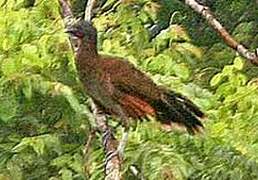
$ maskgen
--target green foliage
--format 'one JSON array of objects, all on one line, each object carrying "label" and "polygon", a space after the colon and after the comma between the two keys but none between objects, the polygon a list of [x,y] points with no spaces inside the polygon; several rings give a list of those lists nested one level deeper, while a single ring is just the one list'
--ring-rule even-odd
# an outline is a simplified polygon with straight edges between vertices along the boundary
[{"label": "green foliage", "polygon": [[[148,0],[124,1],[114,9],[110,10],[117,2],[113,0],[107,0],[93,21],[99,31],[99,49],[102,53],[120,56],[128,59],[142,70],[148,72],[155,82],[180,92],[189,97],[206,112],[207,118],[204,123],[206,127],[204,134],[194,137],[178,132],[165,132],[160,129],[160,124],[153,122],[137,123],[136,128],[131,130],[125,154],[124,171],[125,179],[136,179],[131,171],[132,166],[136,168],[145,179],[244,179],[258,179],[258,134],[256,130],[258,114],[258,93],[256,76],[257,69],[246,63],[244,59],[235,56],[234,52],[224,46],[199,17],[193,16],[193,12],[185,7],[178,1],[165,0],[160,2]],[[10,0],[4,1],[0,14],[0,170],[0,179],[79,179],[103,179],[103,162],[104,156],[101,146],[101,135],[97,135],[87,155],[83,156],[82,150],[93,122],[87,106],[87,98],[84,94],[77,77],[72,54],[59,15],[57,1],[45,1]],[[213,11],[231,31],[237,39],[252,47],[258,47],[256,22],[257,12],[253,1],[219,1],[210,5]],[[148,28],[156,22],[164,29],[151,40]],[[121,135],[120,128],[115,128],[118,139]],[[170,24],[170,14],[176,12]],[[28,5],[33,2],[34,6]]]}]

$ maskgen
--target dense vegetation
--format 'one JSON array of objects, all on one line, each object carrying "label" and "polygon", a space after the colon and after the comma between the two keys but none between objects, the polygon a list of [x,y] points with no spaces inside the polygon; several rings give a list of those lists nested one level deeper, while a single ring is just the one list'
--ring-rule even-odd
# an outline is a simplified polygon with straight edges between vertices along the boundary
[{"label": "dense vegetation", "polygon": [[[93,20],[99,31],[99,50],[103,53],[125,57],[141,69],[146,72],[159,84],[163,84],[188,96],[207,113],[206,127],[204,135],[194,137],[178,132],[167,133],[162,131],[155,122],[145,122],[137,125],[131,130],[125,156],[124,172],[127,179],[135,179],[129,169],[129,165],[135,165],[147,179],[258,179],[258,134],[257,127],[258,109],[257,68],[235,55],[234,51],[225,46],[201,18],[184,6],[182,2],[175,0],[162,0],[161,2],[148,0],[125,1],[114,10],[107,13],[99,13]],[[79,82],[74,65],[73,56],[68,43],[67,36],[63,31],[62,21],[59,15],[57,1],[40,0],[36,1],[16,0],[1,1],[0,16],[0,175],[0,179],[50,179],[54,180],[59,179],[103,179],[103,157],[100,134],[96,139],[88,153],[87,157],[83,157],[82,151],[89,132],[88,99]],[[258,31],[257,27],[258,5],[255,0],[217,0],[215,4],[205,1],[233,35],[237,39],[252,49],[258,46]],[[164,29],[152,39],[148,29],[155,21]],[[103,12],[117,1],[113,0],[108,0],[103,7]],[[121,130],[114,121],[114,130],[119,138]]]}]

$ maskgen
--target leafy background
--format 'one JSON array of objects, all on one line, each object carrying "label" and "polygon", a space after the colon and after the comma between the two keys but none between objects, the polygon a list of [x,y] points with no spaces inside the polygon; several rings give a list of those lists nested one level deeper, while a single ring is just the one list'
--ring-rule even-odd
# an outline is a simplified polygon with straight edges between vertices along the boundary
[{"label": "leafy background", "polygon": [[[203,135],[193,137],[179,132],[166,133],[161,130],[155,122],[145,122],[137,125],[131,130],[125,154],[124,174],[127,179],[135,179],[130,170],[130,165],[134,165],[146,179],[244,179],[258,179],[258,134],[257,127],[258,111],[257,68],[236,55],[234,51],[226,47],[202,19],[179,1],[175,0],[136,0],[124,1],[114,9],[115,0],[107,0],[93,20],[99,31],[99,49],[102,53],[125,57],[153,78],[155,82],[176,90],[188,96],[206,112],[208,117],[205,123],[206,129]],[[103,179],[103,162],[104,156],[101,148],[101,136],[99,133],[86,157],[83,157],[82,150],[89,134],[88,97],[84,93],[77,76],[72,55],[59,13],[57,1],[34,0],[1,0],[0,23],[0,179],[7,180],[11,179],[20,180],[49,179],[53,180],[88,179]],[[209,5],[219,19],[236,39],[252,49],[258,46],[258,6],[257,1],[235,0],[222,1],[205,0],[205,4]],[[148,30],[154,23],[158,24],[163,29],[157,36],[152,37]],[[119,139],[121,130],[114,125],[114,129]]]}]

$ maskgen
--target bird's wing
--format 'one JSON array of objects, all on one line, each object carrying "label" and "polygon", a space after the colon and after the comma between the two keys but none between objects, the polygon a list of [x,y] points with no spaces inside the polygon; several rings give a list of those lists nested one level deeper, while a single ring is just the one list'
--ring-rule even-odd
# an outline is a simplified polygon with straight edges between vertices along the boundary
[{"label": "bird's wing", "polygon": [[[114,114],[120,117],[122,121],[126,121],[127,118],[125,113],[119,103],[115,100],[114,95],[115,88],[113,84],[111,82],[110,74],[105,72],[101,73],[97,73],[97,69],[94,69],[93,75],[88,75],[88,77],[86,78],[81,78],[81,80],[86,90],[88,95],[92,98],[97,105],[102,108],[105,112],[110,114]],[[118,91],[116,91],[116,95],[119,95]]]},{"label": "bird's wing", "polygon": [[[192,102],[187,98],[178,93],[175,92],[156,85],[147,75],[142,72],[138,70],[131,64],[125,61],[120,60],[115,58],[110,58],[105,61],[105,59],[103,60],[101,65],[103,72],[107,73],[110,77],[110,81],[114,88],[114,92],[113,97],[123,108],[131,117],[144,117],[147,115],[155,115],[157,118],[157,120],[166,125],[173,125],[170,123],[175,123],[184,126],[188,131],[188,132],[193,134],[200,131],[204,127],[199,119],[204,117],[204,113]],[[123,94],[119,98],[115,98],[117,93]]]},{"label": "bird's wing", "polygon": [[124,60],[114,58],[110,58],[106,60],[105,59],[102,61],[103,65],[101,66],[105,69],[103,71],[110,74],[112,84],[113,84],[116,89],[121,91],[122,92],[141,98],[145,99],[146,101],[151,100],[149,101],[160,99],[162,90],[161,91],[162,88],[158,86],[145,74],[139,70],[135,68],[132,64]]}]

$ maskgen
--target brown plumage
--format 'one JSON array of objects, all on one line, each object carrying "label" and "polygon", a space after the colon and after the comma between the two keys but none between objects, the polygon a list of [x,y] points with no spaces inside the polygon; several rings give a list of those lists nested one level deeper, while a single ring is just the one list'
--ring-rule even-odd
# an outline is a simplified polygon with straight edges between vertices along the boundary
[{"label": "brown plumage", "polygon": [[200,118],[204,117],[204,113],[194,104],[187,98],[178,93],[157,85],[145,74],[137,69],[127,61],[121,58],[106,56],[98,54],[97,47],[97,30],[89,23],[81,20],[76,22],[66,31],[76,38],[77,47],[75,47],[76,59],[76,65],[81,81],[85,88],[88,95],[108,114],[118,116],[125,125],[129,117],[136,119],[140,119],[147,116],[155,116],[157,120],[164,124],[173,126],[173,122],[185,127],[189,133],[194,134],[203,128]]}]

